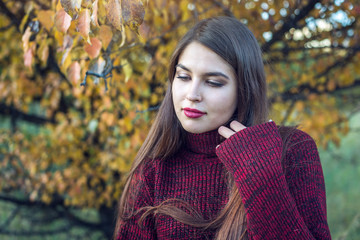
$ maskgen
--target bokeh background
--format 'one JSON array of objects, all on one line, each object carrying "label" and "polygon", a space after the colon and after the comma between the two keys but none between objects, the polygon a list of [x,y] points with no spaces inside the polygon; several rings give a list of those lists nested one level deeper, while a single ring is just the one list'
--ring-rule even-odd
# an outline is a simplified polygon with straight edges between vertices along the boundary
[{"label": "bokeh background", "polygon": [[138,149],[144,139],[165,91],[169,58],[180,37],[198,20],[213,16],[224,15],[237,17],[252,30],[262,48],[269,87],[269,103],[272,109],[271,117],[277,124],[296,125],[314,138],[319,148],[327,189],[328,220],[333,239],[360,239],[360,140],[360,6],[357,0],[259,0],[255,1],[237,0],[69,0],[0,0],[0,239],[110,239],[113,231],[117,200],[121,193],[125,176]]}]

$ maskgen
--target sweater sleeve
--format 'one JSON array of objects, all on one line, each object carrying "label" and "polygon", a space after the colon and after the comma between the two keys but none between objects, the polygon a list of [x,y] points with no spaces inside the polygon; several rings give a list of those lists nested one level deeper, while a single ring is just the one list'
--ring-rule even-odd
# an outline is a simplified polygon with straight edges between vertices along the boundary
[{"label": "sweater sleeve", "polygon": [[283,143],[279,132],[275,123],[271,122],[251,127],[238,132],[222,143],[217,149],[217,155],[227,168],[233,175],[246,209],[249,235],[254,239],[331,239],[326,217],[326,203],[324,179],[317,149],[313,140],[306,134],[297,130],[292,140],[291,146],[287,152],[285,160],[286,175],[282,166],[281,158]]},{"label": "sweater sleeve", "polygon": [[[146,166],[138,169],[135,173],[130,186],[131,190],[130,190],[133,194],[128,200],[129,204],[133,203],[134,207],[134,213],[138,210],[143,207],[149,206],[153,206],[153,179],[154,175],[153,170],[150,166],[150,163]],[[117,240],[139,239],[156,239],[156,233],[154,221],[153,217],[147,217],[140,226],[139,221],[141,216],[144,211],[140,211],[138,214],[134,215],[129,219],[127,221],[123,221],[120,226],[117,237]]]}]

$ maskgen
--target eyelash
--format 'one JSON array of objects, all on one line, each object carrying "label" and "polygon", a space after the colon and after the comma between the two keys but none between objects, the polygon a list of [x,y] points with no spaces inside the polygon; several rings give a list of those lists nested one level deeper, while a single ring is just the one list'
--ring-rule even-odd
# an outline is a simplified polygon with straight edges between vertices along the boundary
[{"label": "eyelash", "polygon": [[225,84],[222,83],[210,81],[207,81],[208,84],[213,87],[221,87]]},{"label": "eyelash", "polygon": [[186,76],[177,76],[178,79],[185,80],[190,80],[190,77]]},{"label": "eyelash", "polygon": [[[207,80],[206,83],[212,87],[221,87],[225,84],[221,83]],[[180,79],[181,80],[186,81],[190,80],[190,77],[186,76],[177,76],[176,78]]]}]

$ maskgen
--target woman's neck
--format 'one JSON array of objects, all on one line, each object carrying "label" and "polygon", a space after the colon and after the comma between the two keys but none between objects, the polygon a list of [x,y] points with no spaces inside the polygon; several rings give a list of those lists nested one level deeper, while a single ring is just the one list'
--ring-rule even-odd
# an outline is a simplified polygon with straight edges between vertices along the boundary
[{"label": "woman's neck", "polygon": [[186,132],[186,142],[185,144],[186,148],[192,152],[203,154],[211,155],[215,155],[216,153],[216,146],[221,143],[221,137],[218,133],[217,129],[208,132],[202,133],[194,133]]}]

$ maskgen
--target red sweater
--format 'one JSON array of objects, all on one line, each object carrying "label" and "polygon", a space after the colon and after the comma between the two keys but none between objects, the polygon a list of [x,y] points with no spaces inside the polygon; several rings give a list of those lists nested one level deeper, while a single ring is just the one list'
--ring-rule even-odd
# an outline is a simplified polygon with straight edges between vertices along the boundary
[{"label": "red sweater", "polygon": [[[155,206],[167,199],[173,198],[185,200],[201,213],[204,219],[213,219],[224,206],[228,199],[228,191],[224,169],[227,168],[233,175],[246,209],[248,234],[250,239],[331,239],[326,216],[326,203],[324,178],[316,146],[313,140],[305,133],[297,130],[292,137],[284,162],[285,172],[281,164],[282,140],[275,123],[271,122],[247,128],[235,134],[225,141],[216,149],[220,139],[217,131],[200,134],[187,134],[187,144],[174,157],[164,160],[154,160],[143,168],[144,173],[139,179],[143,180],[143,184],[135,201],[135,209],[146,206]],[[146,219],[144,227],[140,227],[136,221],[140,218],[139,213],[121,226],[118,239],[213,239],[216,232],[206,231],[185,225],[168,216],[158,216]]]}]

